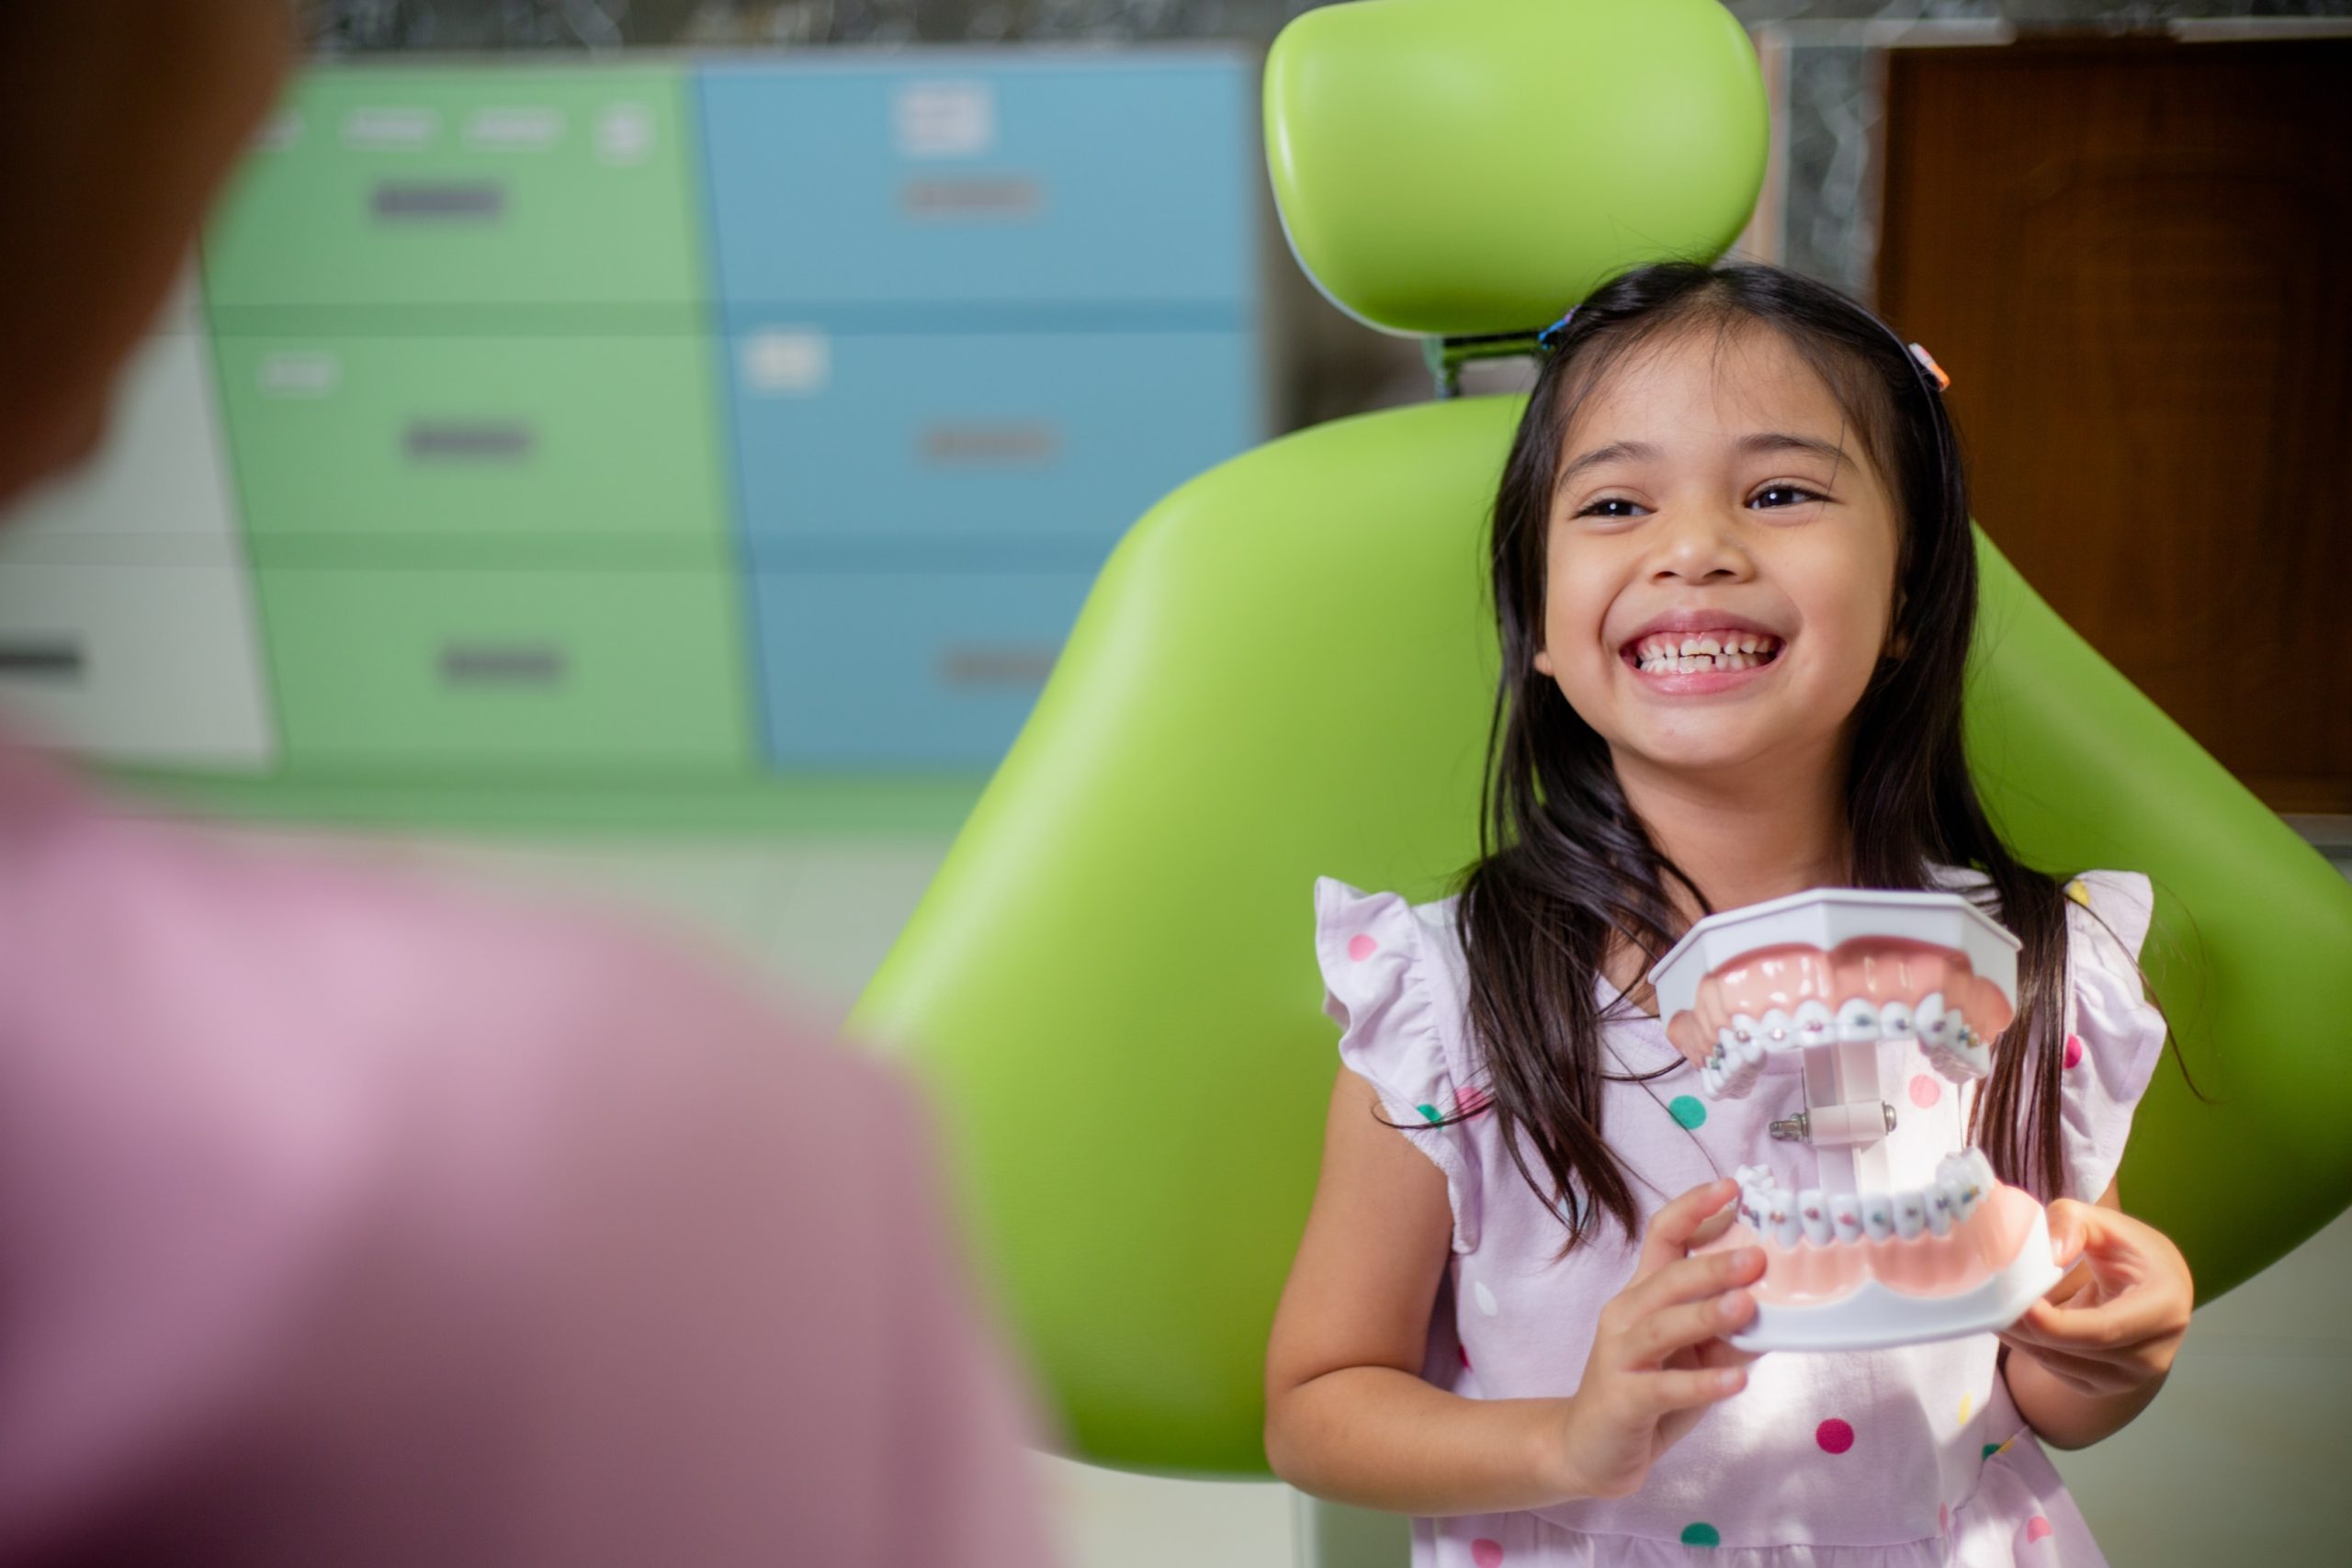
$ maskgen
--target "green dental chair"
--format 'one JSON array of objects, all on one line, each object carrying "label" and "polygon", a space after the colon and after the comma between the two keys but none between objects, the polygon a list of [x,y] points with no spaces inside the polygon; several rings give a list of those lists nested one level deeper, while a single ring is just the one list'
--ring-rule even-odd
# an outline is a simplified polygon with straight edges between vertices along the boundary
[{"label": "green dental chair", "polygon": [[[903,1047],[937,1093],[979,1244],[1077,1457],[1134,1471],[1262,1476],[1261,1364],[1270,1318],[1310,1197],[1336,1054],[1312,947],[1311,883],[1319,873],[1428,898],[1471,859],[1495,659],[1481,566],[1486,513],[1519,402],[1472,397],[1344,420],[1275,442],[1196,479],[1138,522],[1105,568],[1043,698],[854,1020],[859,1032]],[[1744,226],[1762,176],[1766,103],[1747,37],[1711,0],[1364,0],[1306,13],[1274,44],[1265,69],[1265,141],[1293,249],[1335,302],[1374,327],[1427,337],[1442,378],[1464,355],[1526,335],[1623,266],[1668,255],[1718,255]],[[1967,712],[1973,764],[1988,807],[2028,860],[2050,869],[2141,868],[2154,881],[2158,914],[2143,958],[2204,1100],[2168,1055],[2144,1100],[2120,1180],[2125,1204],[2179,1242],[2208,1300],[2292,1248],[2352,1201],[2352,886],[2056,617],[1980,535],[1984,599]],[[1311,1506],[1302,1523],[1310,1555],[1327,1562],[1402,1562],[1402,1523]]]}]

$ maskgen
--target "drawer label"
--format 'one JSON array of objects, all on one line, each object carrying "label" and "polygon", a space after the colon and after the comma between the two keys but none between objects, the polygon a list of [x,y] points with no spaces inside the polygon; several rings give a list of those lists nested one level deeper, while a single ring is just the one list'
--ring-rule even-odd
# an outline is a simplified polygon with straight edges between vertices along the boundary
[{"label": "drawer label", "polygon": [[1051,674],[1059,651],[1057,648],[1033,645],[995,646],[988,645],[952,645],[940,649],[936,665],[939,680],[946,686],[962,689],[1019,687],[1023,689],[1041,687]]},{"label": "drawer label", "polygon": [[331,396],[340,382],[340,357],[329,351],[282,351],[266,354],[258,364],[257,378],[259,391],[268,399],[312,399]]},{"label": "drawer label", "polygon": [[745,338],[739,352],[742,377],[748,390],[762,396],[808,396],[823,391],[830,379],[830,341],[824,333],[811,330],[778,328],[755,332]]},{"label": "drawer label", "polygon": [[979,157],[992,150],[998,140],[994,96],[990,84],[982,79],[914,81],[899,88],[893,99],[893,122],[896,148],[906,158]]},{"label": "drawer label", "polygon": [[628,166],[644,163],[651,154],[656,141],[654,115],[647,106],[639,103],[622,102],[606,106],[600,113],[596,126],[594,142],[598,159],[608,164]]},{"label": "drawer label", "polygon": [[358,151],[415,151],[428,146],[437,135],[440,116],[434,108],[420,107],[377,107],[353,108],[341,121],[344,144]]},{"label": "drawer label", "polygon": [[566,123],[562,110],[550,107],[483,107],[469,118],[463,135],[468,145],[489,151],[541,152],[552,149],[560,141]]},{"label": "drawer label", "polygon": [[568,660],[561,648],[548,644],[448,644],[439,651],[439,671],[445,684],[470,686],[545,686],[560,683],[568,672]]}]

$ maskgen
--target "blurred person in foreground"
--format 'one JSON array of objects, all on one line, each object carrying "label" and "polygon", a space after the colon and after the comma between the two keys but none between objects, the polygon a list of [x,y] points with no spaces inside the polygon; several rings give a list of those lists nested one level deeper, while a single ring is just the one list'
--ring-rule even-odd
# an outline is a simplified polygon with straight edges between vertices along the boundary
[{"label": "blurred person in foreground", "polygon": [[[792,1030],[695,962],[594,922],[504,908],[286,855],[242,854],[193,830],[111,814],[69,774],[0,737],[0,1563],[587,1564],[825,1563],[907,1568],[1025,1568],[1046,1560],[1022,1442],[1026,1406],[990,1340],[976,1325],[913,1100],[884,1072]],[[284,0],[9,0],[0,28],[0,510],[94,447],[115,373],[167,290],[210,197],[266,110],[288,61]]]}]

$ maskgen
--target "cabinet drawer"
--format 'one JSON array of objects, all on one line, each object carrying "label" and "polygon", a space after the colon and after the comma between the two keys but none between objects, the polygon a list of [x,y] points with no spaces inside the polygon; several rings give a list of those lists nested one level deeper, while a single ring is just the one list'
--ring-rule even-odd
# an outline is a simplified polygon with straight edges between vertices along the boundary
[{"label": "cabinet drawer", "polygon": [[0,563],[0,705],[23,716],[35,738],[122,762],[260,769],[275,750],[257,655],[248,580],[242,566],[33,564]]},{"label": "cabinet drawer", "polygon": [[520,768],[691,772],[729,770],[750,755],[738,581],[720,571],[449,571],[264,569],[258,576],[288,759],[297,767],[359,765],[377,770]]},{"label": "cabinet drawer", "polygon": [[352,305],[687,303],[704,296],[686,89],[680,69],[328,67],[301,73],[243,164],[207,240],[207,296],[216,308]]},{"label": "cabinet drawer", "polygon": [[250,529],[261,536],[300,533],[718,535],[726,527],[707,336],[228,337],[220,342],[228,417]]},{"label": "cabinet drawer", "polygon": [[782,766],[829,769],[989,769],[1002,756],[1025,719],[1091,584],[1088,572],[940,572],[936,573],[761,573],[754,591],[770,755]]},{"label": "cabinet drawer", "polygon": [[1238,61],[1004,62],[976,55],[969,63],[713,66],[698,79],[720,290],[728,302],[846,305],[907,302],[1237,304],[1254,297],[1256,192],[1262,176],[1255,152],[1253,74]]},{"label": "cabinet drawer", "polygon": [[1252,341],[1240,333],[844,334],[832,336],[747,314],[730,338],[736,452],[744,523],[752,534],[901,538],[1039,536],[1111,541],[1170,488],[1249,447],[1259,436],[1257,364]]},{"label": "cabinet drawer", "polygon": [[36,540],[43,547],[103,538],[130,547],[142,538],[227,549],[236,528],[225,472],[211,366],[204,339],[193,332],[171,332],[148,338],[136,353],[118,389],[104,446],[80,470],[37,491],[6,523],[6,547],[21,550]]}]

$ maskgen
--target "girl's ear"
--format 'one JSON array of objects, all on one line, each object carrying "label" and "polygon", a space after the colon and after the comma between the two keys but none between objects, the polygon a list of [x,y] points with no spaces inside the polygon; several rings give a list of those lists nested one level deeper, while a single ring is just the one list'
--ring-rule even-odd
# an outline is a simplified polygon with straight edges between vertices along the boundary
[{"label": "girl's ear", "polygon": [[1533,656],[1532,662],[1534,669],[1539,672],[1548,677],[1555,676],[1555,667],[1547,650],[1540,649]]}]

